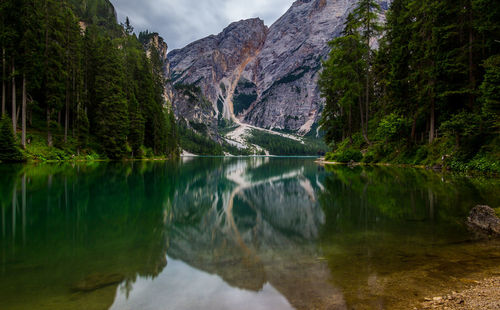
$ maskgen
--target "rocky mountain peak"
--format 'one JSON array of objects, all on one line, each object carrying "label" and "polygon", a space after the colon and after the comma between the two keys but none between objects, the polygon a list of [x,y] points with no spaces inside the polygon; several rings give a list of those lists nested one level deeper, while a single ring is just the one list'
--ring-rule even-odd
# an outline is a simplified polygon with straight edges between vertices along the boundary
[{"label": "rocky mountain peak", "polygon": [[[212,115],[219,119],[233,120],[237,124],[244,123],[263,128],[293,131],[304,134],[316,128],[323,104],[317,84],[322,60],[327,57],[329,51],[328,42],[341,34],[345,20],[355,4],[355,0],[296,0],[286,13],[269,28],[258,18],[239,21],[231,24],[220,33],[197,41],[181,49],[173,51],[168,54],[172,69],[171,77],[174,84],[193,84],[197,86],[212,105]],[[182,113],[183,101],[174,104],[180,117],[190,117]],[[382,1],[382,7],[387,7],[387,1]]]},{"label": "rocky mountain peak", "polygon": [[[268,30],[261,19],[255,18],[232,23],[219,34],[210,36],[192,43],[182,49],[171,51],[168,55],[171,66],[171,79],[174,84],[183,85],[194,85],[200,88],[204,96],[211,103],[215,122],[223,116],[229,120],[232,113],[229,107],[225,102],[228,95],[234,90],[247,64],[257,56],[265,41]],[[185,109],[182,98],[177,98],[181,101],[175,103],[177,117],[191,118],[192,112],[187,115],[183,112]],[[202,121],[198,116],[195,121]],[[190,111],[197,110],[191,107]],[[216,131],[213,127],[212,133]]]}]

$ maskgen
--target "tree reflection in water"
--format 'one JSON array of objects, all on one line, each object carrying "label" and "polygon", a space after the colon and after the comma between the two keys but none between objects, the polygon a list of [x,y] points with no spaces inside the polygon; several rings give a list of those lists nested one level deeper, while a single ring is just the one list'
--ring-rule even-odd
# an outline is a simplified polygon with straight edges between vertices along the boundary
[{"label": "tree reflection in water", "polygon": [[[471,238],[460,222],[472,204],[483,203],[500,205],[497,193],[498,181],[484,179],[479,181],[411,169],[331,167],[327,171],[306,159],[241,158],[199,158],[176,163],[116,163],[16,166],[0,166],[0,197],[2,224],[2,263],[0,277],[0,308],[7,309],[34,307],[40,309],[101,308],[127,309],[146,304],[153,309],[175,305],[177,309],[188,308],[195,299],[207,309],[235,306],[287,308],[306,309],[317,308],[378,307],[382,304],[395,307],[433,287],[425,284],[432,272],[436,284],[447,281],[447,272],[459,277],[474,271],[474,266],[466,261],[473,257],[485,269],[497,262],[494,247],[474,242],[464,242]],[[452,257],[464,267],[460,271],[449,261]],[[408,280],[401,286],[401,278]]]}]

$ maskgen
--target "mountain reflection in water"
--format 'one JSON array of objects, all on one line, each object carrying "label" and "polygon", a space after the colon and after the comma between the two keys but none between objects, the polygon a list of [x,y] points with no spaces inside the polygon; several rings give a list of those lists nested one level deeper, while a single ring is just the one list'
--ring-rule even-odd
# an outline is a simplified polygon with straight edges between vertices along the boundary
[{"label": "mountain reflection in water", "polygon": [[500,205],[497,180],[444,176],[421,170],[389,168],[318,167],[311,158],[194,158],[178,162],[0,166],[1,247],[0,284],[0,309],[7,309],[108,309],[348,309],[397,308],[419,299],[445,284],[450,285],[476,272],[498,268],[500,257],[499,244],[472,241],[462,222],[470,207],[478,203]]}]

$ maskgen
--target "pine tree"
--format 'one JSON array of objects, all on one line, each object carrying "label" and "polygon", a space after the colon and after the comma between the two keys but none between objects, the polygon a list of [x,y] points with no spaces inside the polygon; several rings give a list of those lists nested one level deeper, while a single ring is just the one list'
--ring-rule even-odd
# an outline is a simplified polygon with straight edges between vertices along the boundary
[{"label": "pine tree", "polygon": [[371,48],[371,41],[377,38],[381,30],[381,27],[379,23],[380,6],[376,0],[360,0],[355,8],[353,12],[352,27],[357,29],[360,33],[365,45],[365,60],[367,64],[365,71],[364,99],[365,101],[365,115],[363,115],[363,108],[360,106],[362,130],[365,141],[369,144],[371,144],[368,138],[368,126],[370,110],[371,94],[372,90],[371,77],[372,56],[373,52]]},{"label": "pine tree", "polygon": [[21,112],[22,126],[21,145],[26,148],[27,117],[28,109],[27,104],[28,96],[31,91],[39,88],[41,82],[42,62],[42,47],[40,43],[41,29],[39,12],[38,1],[34,0],[23,0],[21,24],[23,31],[20,44],[21,50],[20,54],[22,61],[20,70],[22,74],[22,108]]},{"label": "pine tree", "polygon": [[48,146],[53,146],[52,132],[60,126],[54,119],[55,112],[60,111],[65,100],[65,82],[68,74],[64,65],[65,53],[62,43],[64,40],[64,12],[59,3],[54,0],[44,0],[43,11],[43,17],[42,28],[44,33],[43,46],[43,73],[42,88],[44,91],[44,96],[43,100],[45,106],[47,125],[47,140]]},{"label": "pine tree", "polygon": [[14,134],[11,121],[8,117],[4,115],[1,119],[0,124],[0,162],[15,162],[24,161],[24,157],[23,155],[16,145],[15,139],[14,138]]},{"label": "pine tree", "polygon": [[484,120],[493,133],[498,134],[500,133],[500,54],[491,57],[485,61],[484,66],[486,70],[484,81],[481,86],[481,100],[483,104],[482,115]]},{"label": "pine tree", "polygon": [[128,137],[128,140],[132,149],[132,157],[140,157],[144,154],[140,154],[140,149],[144,142],[145,126],[145,122],[137,100],[134,97],[130,103],[130,110],[129,114],[130,124],[130,129]]},{"label": "pine tree", "polygon": [[344,138],[347,130],[347,137],[352,141],[352,135],[354,130],[353,117],[353,112],[359,107],[361,130],[364,131],[364,118],[362,105],[364,86],[363,80],[367,65],[366,58],[362,58],[366,53],[366,45],[362,43],[361,37],[355,26],[353,15],[349,15],[345,27],[342,37],[336,39],[329,43],[330,47],[332,48],[327,61],[323,63],[324,70],[321,74],[319,83],[322,95],[326,100],[326,105],[324,109],[321,123],[322,127],[327,133],[327,143],[333,142],[335,138],[339,138],[338,127],[339,121],[334,121],[339,118],[347,121],[347,128],[342,128],[343,131],[342,136]]},{"label": "pine tree", "polygon": [[133,26],[132,26],[128,16],[127,15],[124,27],[125,31],[127,35],[131,35],[132,34],[134,30]]},{"label": "pine tree", "polygon": [[89,126],[89,122],[86,111],[83,107],[83,103],[82,105],[81,103],[77,105],[77,118],[76,122],[77,140],[77,151],[79,154],[81,150],[86,148],[88,146]]},{"label": "pine tree", "polygon": [[116,159],[123,158],[127,152],[127,137],[129,125],[127,102],[125,94],[123,90],[123,70],[119,51],[113,44],[110,39],[104,39],[98,51],[98,59],[97,63],[99,69],[95,79],[96,104],[95,109],[96,127],[95,132],[105,151],[109,158]]}]

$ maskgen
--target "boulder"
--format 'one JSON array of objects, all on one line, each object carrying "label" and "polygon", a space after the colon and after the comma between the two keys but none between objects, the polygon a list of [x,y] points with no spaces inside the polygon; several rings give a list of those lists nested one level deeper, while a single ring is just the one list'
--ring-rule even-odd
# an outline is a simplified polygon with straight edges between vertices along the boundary
[{"label": "boulder", "polygon": [[473,230],[480,233],[490,235],[496,236],[500,236],[500,220],[497,216],[494,209],[488,206],[482,205],[478,205],[472,209],[468,218],[467,219],[467,225]]}]

